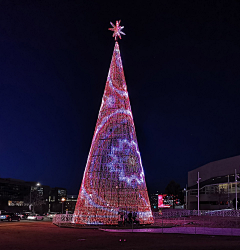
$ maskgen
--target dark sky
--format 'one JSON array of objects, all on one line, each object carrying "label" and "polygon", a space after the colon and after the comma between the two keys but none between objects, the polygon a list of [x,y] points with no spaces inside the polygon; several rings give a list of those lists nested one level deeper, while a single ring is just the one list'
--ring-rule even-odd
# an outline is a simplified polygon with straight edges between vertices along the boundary
[{"label": "dark sky", "polygon": [[188,1],[149,1],[132,3],[120,1],[41,0],[1,1],[0,2],[0,177],[22,179],[28,181],[38,181],[45,185],[67,187],[69,194],[77,194],[80,186],[99,110],[114,46],[114,40],[110,31],[110,21],[122,20],[123,30],[126,34],[119,43],[134,120],[148,188],[151,192],[158,190],[163,192],[169,181],[173,179],[183,187],[187,182],[187,172],[209,162],[238,155],[240,151],[240,84],[240,1]]}]

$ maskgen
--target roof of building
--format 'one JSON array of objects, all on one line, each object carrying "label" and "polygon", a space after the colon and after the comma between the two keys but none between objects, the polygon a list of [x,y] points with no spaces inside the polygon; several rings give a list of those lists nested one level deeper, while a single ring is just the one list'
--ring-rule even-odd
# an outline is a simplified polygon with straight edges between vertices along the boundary
[{"label": "roof of building", "polygon": [[216,161],[212,162],[209,163],[193,170],[188,172],[188,187],[191,187],[196,185],[197,180],[198,172],[201,179],[200,182],[203,182],[213,178],[215,178],[229,175],[233,175],[235,174],[235,170],[236,168],[238,175],[240,172],[240,155]]}]

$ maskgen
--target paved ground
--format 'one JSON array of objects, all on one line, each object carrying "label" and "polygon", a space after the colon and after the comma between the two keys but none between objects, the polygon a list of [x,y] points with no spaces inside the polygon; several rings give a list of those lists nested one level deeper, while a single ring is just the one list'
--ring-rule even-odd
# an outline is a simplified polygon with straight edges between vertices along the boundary
[{"label": "paved ground", "polygon": [[130,232],[139,233],[152,233],[177,234],[199,234],[215,236],[217,235],[228,236],[240,236],[240,229],[238,228],[218,228],[198,227],[173,227],[171,228],[155,228],[135,229],[103,229],[104,231],[109,232],[118,232],[132,233]]},{"label": "paved ground", "polygon": [[23,222],[0,222],[0,249],[3,250],[52,250],[103,249],[123,249],[127,250],[136,249],[168,249],[166,250],[175,249],[194,250],[223,249],[238,249],[240,245],[240,237],[230,236],[193,235],[171,234],[165,234],[157,233],[153,234],[147,233],[135,233],[127,232],[123,233],[115,232],[116,233],[102,231],[95,229],[84,229],[62,228],[55,226],[50,222],[43,221],[35,222],[21,221]]}]

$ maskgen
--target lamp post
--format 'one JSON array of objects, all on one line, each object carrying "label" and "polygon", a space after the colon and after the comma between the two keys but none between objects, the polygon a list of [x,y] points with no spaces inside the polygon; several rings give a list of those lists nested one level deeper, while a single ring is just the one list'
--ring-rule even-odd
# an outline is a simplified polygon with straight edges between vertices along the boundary
[{"label": "lamp post", "polygon": [[66,200],[67,199],[63,197],[61,200],[62,202],[62,215],[63,213],[63,205]]},{"label": "lamp post", "polygon": [[230,198],[229,193],[229,174],[228,176],[228,184],[227,188],[228,196],[228,202],[227,200],[228,204],[228,208],[230,208],[230,200],[229,196]]},{"label": "lamp post", "polygon": [[199,185],[201,177],[200,179],[199,175],[199,171],[198,173],[198,178],[197,182],[198,186],[198,196],[197,194],[198,202],[198,217],[200,214],[200,212],[199,207],[200,209],[199,198],[200,198],[199,195]]},{"label": "lamp post", "polygon": [[186,210],[188,207],[188,199],[187,201],[188,195],[187,197],[188,193],[187,195],[188,191],[187,188],[187,184],[185,189],[184,187],[184,191],[186,192]]},{"label": "lamp post", "polygon": [[[30,200],[29,209],[31,212],[31,205],[32,207],[31,201],[31,197],[32,199],[31,194],[32,190],[32,186],[30,186]],[[35,186],[37,186],[38,187],[42,185],[38,182],[38,184],[37,182]]]},{"label": "lamp post", "polygon": [[237,201],[238,203],[237,198],[237,179],[240,177],[237,175],[237,171],[235,168],[235,194],[236,198],[235,196],[236,202],[235,206],[236,205],[235,209],[237,210]]}]

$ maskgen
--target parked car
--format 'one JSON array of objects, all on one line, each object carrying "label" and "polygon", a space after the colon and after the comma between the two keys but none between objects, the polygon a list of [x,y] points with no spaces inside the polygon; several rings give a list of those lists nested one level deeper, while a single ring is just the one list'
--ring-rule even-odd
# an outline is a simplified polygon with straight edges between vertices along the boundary
[{"label": "parked car", "polygon": [[4,210],[0,210],[0,216],[1,214],[2,213],[7,212]]},{"label": "parked car", "polygon": [[18,215],[22,221],[23,215],[19,213],[18,213],[15,214]]},{"label": "parked car", "polygon": [[32,212],[24,212],[20,215],[22,220],[26,220],[27,218],[31,213]]},{"label": "parked car", "polygon": [[58,213],[56,212],[50,212],[47,214],[47,218],[52,219],[53,219],[53,217]]},{"label": "parked car", "polygon": [[6,220],[10,222],[14,220],[19,221],[21,220],[20,216],[16,215],[17,214],[4,212],[2,214],[1,212],[0,219],[1,221]]},{"label": "parked car", "polygon": [[30,214],[29,216],[28,214],[27,220],[43,220],[44,218],[44,216],[37,214]]}]

